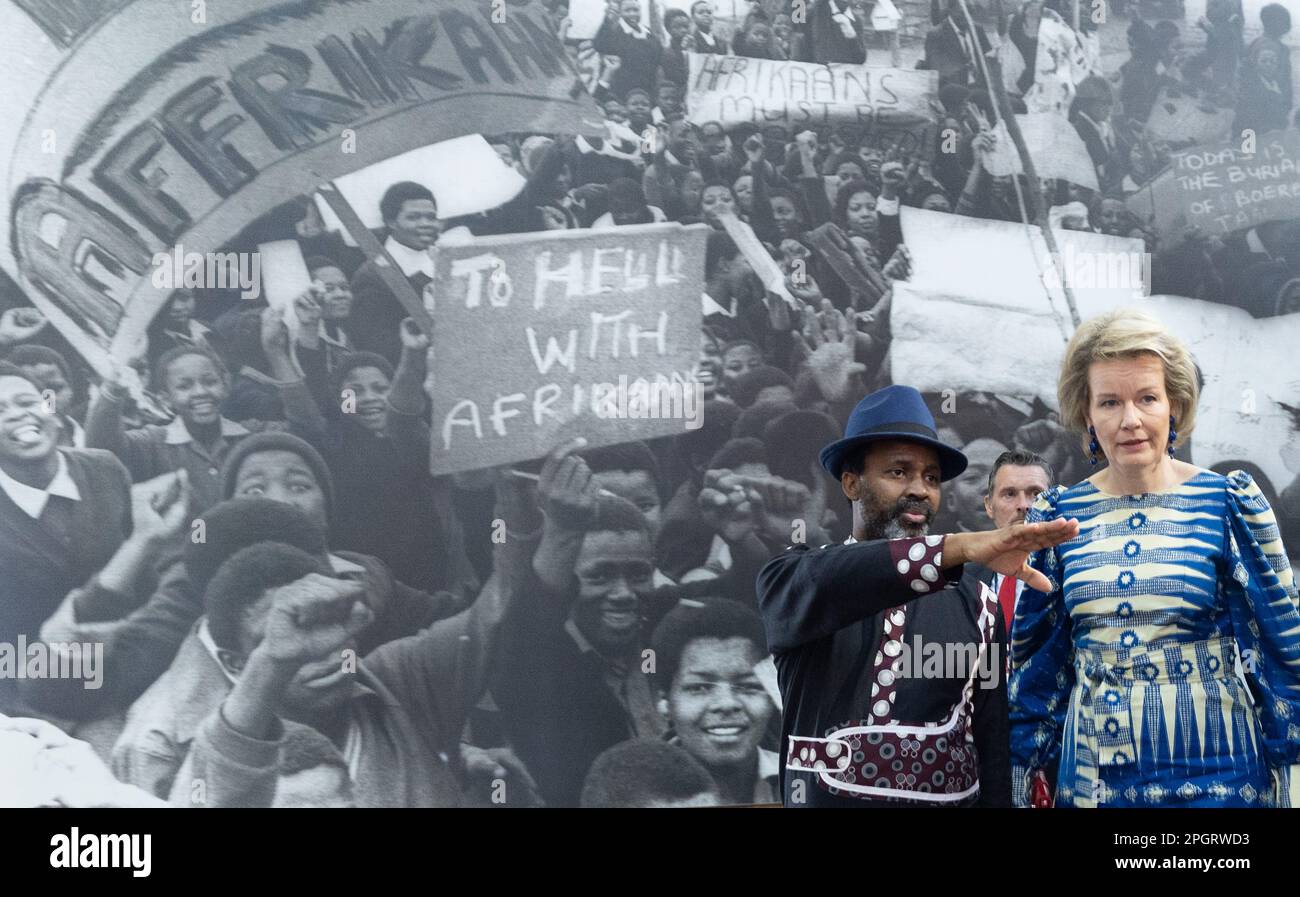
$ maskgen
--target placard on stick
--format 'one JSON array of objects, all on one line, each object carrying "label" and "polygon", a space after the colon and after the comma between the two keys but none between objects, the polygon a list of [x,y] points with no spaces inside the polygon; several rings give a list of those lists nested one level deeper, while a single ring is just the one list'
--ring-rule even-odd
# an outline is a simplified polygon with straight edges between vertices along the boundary
[{"label": "placard on stick", "polygon": [[703,398],[693,378],[699,354],[706,226],[665,223],[589,231],[543,232],[476,239],[464,245],[435,248],[435,280],[425,294],[433,322],[430,472],[439,475],[542,457],[567,437],[582,435],[594,446],[672,435],[699,426]]}]

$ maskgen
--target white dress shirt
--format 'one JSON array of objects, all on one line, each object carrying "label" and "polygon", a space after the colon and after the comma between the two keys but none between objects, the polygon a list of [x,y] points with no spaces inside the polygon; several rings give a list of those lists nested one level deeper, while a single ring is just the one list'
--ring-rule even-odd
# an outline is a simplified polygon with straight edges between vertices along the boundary
[{"label": "white dress shirt", "polygon": [[55,475],[48,485],[43,489],[30,486],[13,479],[0,470],[0,487],[11,500],[32,519],[39,519],[51,496],[60,496],[75,501],[82,500],[78,488],[69,473],[66,459],[60,451],[58,457],[58,467]]}]

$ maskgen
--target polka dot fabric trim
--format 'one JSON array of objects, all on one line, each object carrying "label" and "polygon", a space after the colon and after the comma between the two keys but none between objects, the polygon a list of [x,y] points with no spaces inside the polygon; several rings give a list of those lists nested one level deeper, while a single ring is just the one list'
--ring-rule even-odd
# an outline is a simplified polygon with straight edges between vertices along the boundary
[{"label": "polka dot fabric trim", "polygon": [[915,538],[891,540],[889,544],[895,571],[915,594],[920,595],[940,591],[949,584],[943,574],[942,553],[945,537],[940,534]]}]

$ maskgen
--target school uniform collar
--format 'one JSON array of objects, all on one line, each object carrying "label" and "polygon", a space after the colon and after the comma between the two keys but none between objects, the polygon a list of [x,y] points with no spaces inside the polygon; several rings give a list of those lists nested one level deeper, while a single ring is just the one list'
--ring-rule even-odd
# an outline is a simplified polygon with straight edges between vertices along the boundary
[{"label": "school uniform collar", "polygon": [[649,30],[643,23],[633,27],[625,20],[620,17],[618,21],[624,33],[636,39],[647,39],[650,35]]},{"label": "school uniform collar", "polygon": [[[170,445],[185,445],[193,442],[193,438],[185,426],[183,419],[177,416],[165,427],[164,443]],[[242,436],[250,434],[248,430],[239,424],[222,417],[220,421],[220,436],[225,437]]]},{"label": "school uniform collar", "polygon": [[384,243],[384,248],[405,276],[409,278],[418,273],[423,273],[432,279],[434,275],[434,269],[432,257],[426,250],[414,249],[399,242],[390,234]]},{"label": "school uniform collar", "polygon": [[701,41],[708,46],[712,48],[717,46],[717,38],[710,32],[705,32],[697,29],[695,35],[696,39]]},{"label": "school uniform collar", "polygon": [[39,519],[51,496],[58,496],[80,502],[81,496],[78,488],[70,475],[66,459],[62,452],[58,452],[58,467],[55,475],[49,484],[43,489],[33,487],[15,480],[0,470],[0,489],[26,514],[33,519]]}]

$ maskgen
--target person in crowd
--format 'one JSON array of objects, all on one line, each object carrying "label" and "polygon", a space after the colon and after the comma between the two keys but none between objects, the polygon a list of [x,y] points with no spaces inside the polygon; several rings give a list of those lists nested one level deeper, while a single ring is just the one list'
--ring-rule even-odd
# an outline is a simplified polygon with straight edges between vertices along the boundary
[{"label": "person in crowd", "polygon": [[939,72],[940,86],[951,83],[963,86],[985,86],[984,72],[980,57],[993,54],[992,46],[981,26],[975,25],[973,32],[958,0],[934,0],[935,7],[944,9],[943,19],[927,32],[925,39],[925,55],[918,67]]},{"label": "person in crowd", "polygon": [[1095,76],[1090,76],[1079,84],[1073,106],[1072,119],[1075,129],[1084,143],[1098,174],[1098,179],[1104,191],[1118,184],[1123,178],[1128,151],[1122,146],[1111,120],[1111,113],[1113,106],[1113,94],[1110,86],[1105,80]]},{"label": "person in crowd", "polygon": [[[104,380],[88,411],[86,422],[87,446],[109,450],[125,464],[135,483],[150,479],[183,468],[188,474],[193,510],[198,513],[219,501],[222,465],[238,443],[255,431],[283,429],[283,422],[258,420],[232,421],[222,416],[221,409],[230,387],[230,377],[222,360],[210,350],[194,347],[177,347],[160,357],[152,369],[154,391],[163,398],[167,409],[176,416],[169,424],[126,429],[123,423],[123,410],[129,396],[125,387],[117,379]],[[306,389],[300,381],[284,388]]]},{"label": "person in crowd", "polygon": [[697,0],[690,6],[690,14],[693,28],[692,35],[695,52],[718,55],[726,55],[730,52],[727,40],[713,32],[715,6],[710,0]]},{"label": "person in crowd", "polygon": [[699,605],[682,604],[670,611],[656,628],[653,637],[660,708],[669,722],[669,741],[682,747],[712,775],[724,804],[768,804],[779,802],[779,755],[760,746],[776,709],[756,668],[768,655],[762,624],[755,609],[722,598]]},{"label": "person in crowd", "polygon": [[601,753],[592,763],[582,787],[579,805],[584,808],[678,808],[718,806],[721,802],[717,787],[707,771],[682,748],[652,738],[637,738],[620,743]]},{"label": "person in crowd", "polygon": [[[355,350],[355,344],[348,331],[355,297],[348,279],[339,265],[328,257],[314,256],[306,260],[306,266],[314,283],[320,284],[320,297],[307,306],[316,312],[314,327],[311,318],[303,319],[297,343],[298,356],[304,367],[321,369],[329,375],[335,372],[345,356]],[[323,355],[322,360],[314,364],[302,357],[304,353],[318,352]]]},{"label": "person in crowd", "polygon": [[[387,235],[383,247],[410,285],[416,297],[420,297],[433,275],[433,262],[428,250],[437,241],[442,229],[433,195],[426,187],[409,181],[394,184],[385,191],[380,203],[381,216]],[[397,326],[409,313],[381,276],[379,264],[370,259],[355,272],[350,283],[353,300],[350,335],[358,349],[377,352],[396,364],[400,351]]]},{"label": "person in crowd", "polygon": [[592,46],[598,53],[617,56],[620,62],[611,80],[610,89],[615,96],[625,97],[630,89],[654,90],[663,51],[658,35],[641,21],[641,6],[639,0],[608,0],[606,14],[592,42]]},{"label": "person in crowd", "polygon": [[168,351],[179,346],[194,346],[210,349],[214,348],[211,328],[195,318],[196,296],[193,290],[183,288],[172,295],[149,327],[147,356],[151,365]]},{"label": "person in crowd", "polygon": [[[863,398],[850,418],[843,438],[823,448],[820,460],[853,505],[853,531],[847,543],[816,548],[800,543],[769,561],[759,575],[758,596],[769,645],[774,654],[783,705],[782,744],[788,746],[782,780],[784,805],[791,807],[907,804],[1007,806],[1011,800],[1004,665],[1005,629],[995,600],[971,590],[961,568],[971,560],[1045,588],[1047,578],[1025,565],[1031,551],[1058,543],[1078,532],[1077,522],[1062,520],[979,533],[930,535],[928,526],[938,508],[942,482],[960,475],[967,465],[962,453],[938,440],[931,415],[917,391],[897,384]],[[916,637],[926,642],[979,646],[978,656],[992,659],[981,673],[977,662],[945,671],[948,676],[915,678],[903,667],[902,646]],[[916,766],[890,769],[900,749],[898,725],[928,725],[944,736]]]},{"label": "person in crowd", "polygon": [[[0,602],[0,642],[13,645],[20,636],[36,640],[40,627],[69,592],[101,574],[132,532],[133,500],[130,475],[113,454],[101,450],[65,448],[58,445],[60,426],[57,412],[47,404],[38,385],[16,365],[0,361],[0,578],[5,584]],[[0,711],[8,713],[18,704],[16,678],[0,677]],[[138,526],[143,541],[147,528],[142,518]]]},{"label": "person in crowd", "polygon": [[[1300,712],[1300,610],[1293,576],[1272,509],[1253,479],[1241,470],[1223,475],[1174,458],[1174,450],[1196,427],[1199,381],[1189,349],[1150,314],[1123,308],[1091,319],[1077,330],[1065,352],[1058,389],[1063,424],[1087,439],[1087,452],[1107,467],[1071,487],[1055,486],[1039,497],[1025,520],[1033,527],[1077,519],[1080,532],[1033,555],[1035,571],[1018,603],[1014,628],[1011,720],[1012,784],[1018,806],[1295,806],[1300,742],[1293,721]],[[1184,708],[1179,738],[1167,724],[1175,706]],[[1253,660],[1243,668],[1240,651]]]},{"label": "person in crowd", "polygon": [[1258,136],[1271,131],[1285,129],[1294,103],[1290,50],[1282,39],[1291,29],[1291,15],[1283,5],[1271,2],[1260,11],[1260,22],[1264,32],[1247,47],[1241,71],[1241,83],[1233,129],[1238,135],[1249,128]]},{"label": "person in crowd", "polygon": [[60,352],[45,346],[30,343],[17,346],[5,356],[5,360],[21,369],[41,391],[43,398],[52,404],[52,409],[58,419],[60,427],[59,445],[74,448],[86,448],[86,436],[84,428],[77,418],[85,413],[85,402],[74,390],[75,379],[72,368]]},{"label": "person in crowd", "polygon": [[664,29],[668,35],[669,41],[663,52],[659,87],[663,86],[664,81],[669,81],[676,85],[688,84],[689,72],[688,53],[696,51],[694,38],[691,33],[692,23],[690,14],[680,9],[668,9],[664,14]]},{"label": "person in crowd", "polygon": [[1042,18],[1043,0],[1024,0],[1019,9],[1010,19],[1007,36],[1020,55],[1024,68],[1017,80],[1016,87],[1020,94],[1024,95],[1034,83],[1036,73],[1038,33]]}]

